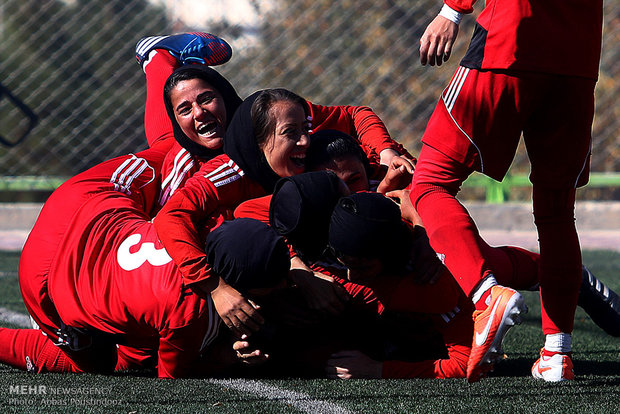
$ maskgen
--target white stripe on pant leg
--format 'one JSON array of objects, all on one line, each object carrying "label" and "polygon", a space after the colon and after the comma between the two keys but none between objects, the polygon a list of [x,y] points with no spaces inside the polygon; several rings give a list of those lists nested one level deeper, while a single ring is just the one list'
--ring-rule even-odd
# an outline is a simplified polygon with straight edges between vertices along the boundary
[{"label": "white stripe on pant leg", "polygon": [[283,389],[256,381],[252,380],[220,379],[209,379],[208,382],[221,386],[239,391],[255,394],[260,396],[268,400],[279,401],[284,404],[290,405],[306,413],[330,413],[347,414],[353,412],[336,404],[321,400],[317,400],[306,394]]},{"label": "white stripe on pant leg", "polygon": [[457,70],[455,75],[451,81],[446,91],[443,95],[443,99],[446,103],[451,100],[454,93],[454,91],[463,73],[464,69],[464,67],[460,66]]},{"label": "white stripe on pant leg", "polygon": [[456,100],[465,81],[469,72],[469,69],[465,69],[463,72],[462,77],[459,79],[458,84],[455,90],[453,95],[450,99],[450,101],[446,103],[446,106],[449,113],[452,109]]}]

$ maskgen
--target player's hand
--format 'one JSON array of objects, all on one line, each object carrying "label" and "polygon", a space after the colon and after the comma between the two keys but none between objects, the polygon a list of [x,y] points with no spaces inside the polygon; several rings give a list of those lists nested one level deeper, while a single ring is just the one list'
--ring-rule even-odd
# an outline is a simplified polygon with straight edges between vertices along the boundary
[{"label": "player's hand", "polygon": [[381,165],[389,166],[391,162],[392,158],[397,157],[401,156],[400,155],[397,151],[391,148],[387,148],[379,152],[380,162]]},{"label": "player's hand", "polygon": [[360,351],[354,350],[347,350],[335,353],[331,355],[327,362],[326,373],[328,378],[337,379],[365,379],[382,378],[383,363],[372,359]]},{"label": "player's hand", "polygon": [[210,293],[215,306],[216,310],[228,328],[232,330],[237,337],[244,335],[248,336],[252,333],[257,331],[265,321],[258,311],[260,307],[247,299],[231,286],[227,284],[220,278],[218,286]]},{"label": "player's hand", "polygon": [[420,40],[420,61],[423,66],[428,63],[431,67],[435,65],[440,66],[449,59],[452,49],[454,43],[458,34],[459,25],[442,16],[437,16],[427,27]]},{"label": "player's hand", "polygon": [[402,189],[406,187],[411,183],[414,171],[414,165],[412,161],[402,156],[395,156],[391,160],[384,178],[379,184],[376,191],[384,194],[390,191]]},{"label": "player's hand", "polygon": [[264,353],[258,349],[253,349],[248,341],[246,336],[242,336],[242,340],[233,342],[233,350],[236,352],[237,360],[243,364],[250,365],[259,365],[264,363],[268,361],[269,355]]},{"label": "player's hand", "polygon": [[418,226],[423,227],[421,219],[413,205],[410,198],[410,190],[404,189],[406,190],[398,190],[387,192],[385,195],[390,198],[394,199],[399,205],[401,210],[401,217],[406,220],[413,224]]},{"label": "player's hand", "polygon": [[298,286],[310,308],[324,314],[333,315],[338,315],[344,311],[346,303],[350,300],[350,296],[344,288],[331,277],[318,272],[304,269],[291,269],[290,275],[294,282]]}]

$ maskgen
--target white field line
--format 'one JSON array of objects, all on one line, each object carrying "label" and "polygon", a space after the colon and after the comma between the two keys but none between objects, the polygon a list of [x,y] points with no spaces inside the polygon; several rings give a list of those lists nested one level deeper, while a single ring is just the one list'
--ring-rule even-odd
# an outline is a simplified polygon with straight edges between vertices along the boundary
[{"label": "white field line", "polygon": [[[306,413],[339,414],[348,414],[353,412],[335,404],[325,401],[317,400],[306,394],[283,389],[256,381],[252,380],[236,379],[208,379],[208,382],[224,387],[261,396],[266,399],[290,405]],[[31,321],[29,316],[18,312],[12,311],[0,306],[0,321],[7,322],[25,328],[31,328]]]},{"label": "white field line", "polygon": [[290,405],[306,413],[337,414],[348,414],[353,412],[342,407],[336,404],[321,400],[317,400],[306,394],[283,389],[256,381],[252,380],[238,379],[208,379],[209,382],[220,386],[240,391],[258,395],[266,399]]}]

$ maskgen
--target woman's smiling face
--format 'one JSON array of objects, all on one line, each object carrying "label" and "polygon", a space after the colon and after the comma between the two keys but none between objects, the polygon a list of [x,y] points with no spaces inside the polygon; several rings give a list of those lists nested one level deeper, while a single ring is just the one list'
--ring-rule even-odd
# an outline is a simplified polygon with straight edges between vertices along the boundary
[{"label": "woman's smiling face", "polygon": [[305,154],[310,142],[308,136],[310,125],[303,108],[299,104],[286,100],[275,102],[270,109],[269,115],[275,119],[275,126],[269,137],[261,148],[270,167],[279,177],[287,177],[305,172]]},{"label": "woman's smiling face", "polygon": [[202,79],[195,78],[181,81],[170,91],[170,99],[176,120],[182,130],[191,140],[208,149],[220,149],[223,145],[223,139],[226,128],[227,117],[224,99],[218,90]]}]

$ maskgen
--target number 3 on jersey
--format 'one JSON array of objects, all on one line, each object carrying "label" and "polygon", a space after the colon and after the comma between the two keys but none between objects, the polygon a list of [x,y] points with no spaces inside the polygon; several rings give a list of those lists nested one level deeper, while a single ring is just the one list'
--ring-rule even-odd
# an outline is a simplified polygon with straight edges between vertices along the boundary
[{"label": "number 3 on jersey", "polygon": [[[172,260],[164,248],[156,248],[154,242],[146,241],[141,243],[142,235],[140,234],[133,234],[122,242],[117,252],[117,260],[121,268],[127,271],[135,270],[147,262],[154,266],[161,266],[167,264]],[[136,246],[140,244],[138,251],[131,252],[132,247]]]}]

